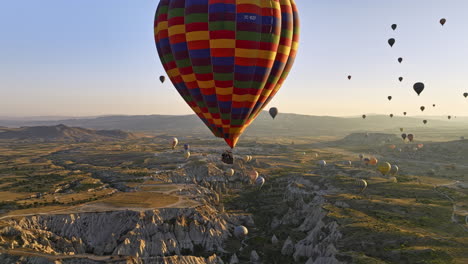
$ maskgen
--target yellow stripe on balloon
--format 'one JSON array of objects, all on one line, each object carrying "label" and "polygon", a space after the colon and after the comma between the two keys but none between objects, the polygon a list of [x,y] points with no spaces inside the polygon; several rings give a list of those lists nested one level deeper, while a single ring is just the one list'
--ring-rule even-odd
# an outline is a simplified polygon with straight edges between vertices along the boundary
[{"label": "yellow stripe on balloon", "polygon": [[194,41],[205,40],[209,40],[210,36],[208,31],[196,31],[192,32],[188,32],[186,35],[186,38],[187,42]]},{"label": "yellow stripe on balloon", "polygon": [[173,25],[168,28],[169,34],[169,36],[173,36],[179,34],[185,34],[185,25]]},{"label": "yellow stripe on balloon", "polygon": [[210,47],[213,48],[235,48],[235,40],[233,39],[213,39],[211,40],[210,41]]}]

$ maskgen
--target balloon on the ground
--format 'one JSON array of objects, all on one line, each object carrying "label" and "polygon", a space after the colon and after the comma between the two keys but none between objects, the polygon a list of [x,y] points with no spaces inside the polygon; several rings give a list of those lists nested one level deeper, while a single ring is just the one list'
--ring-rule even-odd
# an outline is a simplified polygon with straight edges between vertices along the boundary
[{"label": "balloon on the ground", "polygon": [[299,43],[299,23],[298,10],[294,0],[266,1],[160,0],[156,11],[154,28],[157,51],[162,64],[169,78],[181,96],[216,137],[223,138],[231,148],[235,147],[241,135],[275,96],[290,72],[296,56]]}]

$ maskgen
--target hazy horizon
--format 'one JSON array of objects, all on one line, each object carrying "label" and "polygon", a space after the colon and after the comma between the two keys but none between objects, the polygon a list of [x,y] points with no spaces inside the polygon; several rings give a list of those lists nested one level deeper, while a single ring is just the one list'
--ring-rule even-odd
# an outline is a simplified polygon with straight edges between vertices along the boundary
[{"label": "hazy horizon", "polygon": [[[325,116],[357,116],[371,113],[387,115],[391,113],[398,115],[405,111],[411,116],[461,116],[467,114],[468,102],[462,95],[467,90],[468,36],[464,34],[468,19],[464,11],[468,9],[468,2],[461,0],[440,1],[427,0],[380,2],[365,0],[344,4],[339,1],[297,1],[301,22],[301,37],[298,57],[289,77],[277,96],[267,107],[276,106],[283,113]],[[153,33],[154,14],[158,1],[134,2],[115,0],[67,2],[57,0],[25,1],[7,1],[0,12],[0,28],[4,40],[0,44],[0,91],[0,116],[66,116],[139,115],[157,114],[166,115],[185,115],[193,113],[168,80],[162,85],[157,78],[164,73],[155,48]],[[424,81],[427,89],[418,97],[411,88],[416,81]],[[386,40],[392,37],[396,38],[396,45],[390,49]],[[438,23],[441,17],[448,18],[444,27]],[[393,32],[389,26],[394,23],[398,24],[397,30]],[[427,110],[422,114],[418,108],[423,104]],[[405,58],[401,65],[396,61],[399,56]],[[401,84],[397,79],[400,75],[405,78]],[[388,95],[394,96],[390,103],[387,99]],[[351,81],[346,80],[348,75],[354,76]]]}]

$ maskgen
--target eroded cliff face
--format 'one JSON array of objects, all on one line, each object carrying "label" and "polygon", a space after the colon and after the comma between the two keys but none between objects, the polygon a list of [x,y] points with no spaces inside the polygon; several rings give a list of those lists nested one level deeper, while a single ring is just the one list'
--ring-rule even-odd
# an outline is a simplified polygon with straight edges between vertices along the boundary
[{"label": "eroded cliff face", "polygon": [[19,248],[25,248],[50,254],[62,254],[73,255],[86,253],[100,256],[105,255],[116,255],[142,257],[165,256],[223,251],[223,241],[229,237],[231,226],[227,215],[219,213],[208,205],[195,208],[179,209],[163,209],[143,212],[125,211],[98,213],[85,213],[65,215],[34,216],[24,218],[18,221],[10,220],[8,226],[0,231],[3,247],[12,249]]}]

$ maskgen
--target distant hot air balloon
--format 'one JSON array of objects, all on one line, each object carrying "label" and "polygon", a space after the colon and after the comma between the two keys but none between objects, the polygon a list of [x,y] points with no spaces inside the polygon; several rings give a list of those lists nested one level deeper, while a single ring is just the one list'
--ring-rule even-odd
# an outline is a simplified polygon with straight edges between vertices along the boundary
[{"label": "distant hot air balloon", "polygon": [[215,136],[223,138],[230,147],[234,148],[240,136],[275,96],[290,72],[296,56],[299,43],[299,23],[298,10],[294,0],[268,1],[164,0],[160,0],[156,11],[154,27],[156,45],[159,57],[169,78],[181,96]]},{"label": "distant hot air balloon", "polygon": [[191,154],[189,151],[185,151],[187,152],[184,152],[184,156],[186,159],[190,158]]},{"label": "distant hot air balloon", "polygon": [[248,229],[244,226],[240,225],[242,226],[236,226],[234,230],[234,235],[239,239],[244,239],[248,234]]},{"label": "distant hot air balloon", "polygon": [[450,116],[448,116],[449,121],[452,117]]},{"label": "distant hot air balloon", "polygon": [[424,144],[419,144],[417,145],[418,149],[420,149],[424,147]]},{"label": "distant hot air balloon", "polygon": [[159,79],[161,83],[164,83],[165,81],[165,76],[160,76]]},{"label": "distant hot air balloon", "polygon": [[388,41],[388,43],[392,48],[395,43],[395,39],[394,38],[390,38]]},{"label": "distant hot air balloon", "polygon": [[323,166],[324,168],[327,164],[325,160],[321,160],[317,162],[318,165],[323,168]]},{"label": "distant hot air balloon", "polygon": [[427,124],[428,121],[427,120],[423,120],[423,123],[426,124]]},{"label": "distant hot air balloon", "polygon": [[366,119],[367,116],[366,115],[362,115],[362,118],[365,119]]},{"label": "distant hot air balloon", "polygon": [[462,95],[466,98],[468,97],[468,92],[466,92]]},{"label": "distant hot air balloon", "polygon": [[391,167],[390,163],[386,162],[382,162],[378,164],[377,169],[380,172],[384,175],[386,175],[390,172],[391,168]]},{"label": "distant hot air balloon", "polygon": [[387,98],[390,102],[392,100],[392,96],[388,96]]},{"label": "distant hot air balloon", "polygon": [[264,185],[265,181],[265,180],[264,178],[260,176],[260,177],[257,178],[255,182],[255,185],[259,188],[260,188]]},{"label": "distant hot air balloon", "polygon": [[398,60],[399,63],[402,63],[403,59],[404,58],[399,57]]},{"label": "distant hot air balloon", "polygon": [[272,118],[275,119],[275,117],[276,117],[278,113],[278,109],[275,107],[273,107],[269,109],[269,113]]},{"label": "distant hot air balloon", "polygon": [[425,109],[424,105],[423,107],[422,105],[420,108],[421,111],[424,111]]},{"label": "distant hot air balloon", "polygon": [[360,161],[361,160],[362,160],[364,156],[362,155],[364,154],[359,154]]},{"label": "distant hot air balloon", "polygon": [[348,77],[348,80],[351,80],[352,76],[350,75],[348,75],[347,79]]},{"label": "distant hot air balloon", "polygon": [[369,165],[370,163],[370,159],[368,158],[364,158],[363,161],[366,165]]},{"label": "distant hot air balloon", "polygon": [[419,83],[415,83],[413,87],[414,91],[418,94],[418,97],[424,89],[425,87],[425,86],[422,82],[417,82]]},{"label": "distant hot air balloon", "polygon": [[394,115],[392,114],[390,114],[390,116],[392,119]]},{"label": "distant hot air balloon", "polygon": [[230,168],[226,170],[226,176],[231,177],[233,176],[235,172],[234,169]]},{"label": "distant hot air balloon", "polygon": [[399,170],[399,167],[396,165],[391,165],[391,169],[389,173],[389,174],[393,176],[397,174]]},{"label": "distant hot air balloon", "polygon": [[407,134],[403,133],[401,136],[403,140],[406,140],[407,136]]},{"label": "distant hot air balloon", "polygon": [[414,139],[414,135],[412,134],[408,134],[407,137],[410,142],[412,142]]},{"label": "distant hot air balloon", "polygon": [[400,128],[400,132],[403,132],[404,130],[404,128]]},{"label": "distant hot air balloon", "polygon": [[378,161],[375,157],[371,157],[369,163],[369,164],[374,165],[375,165],[379,162]]},{"label": "distant hot air balloon", "polygon": [[357,179],[355,182],[355,184],[359,190],[360,194],[361,193],[365,191],[368,185],[366,180],[362,179]]},{"label": "distant hot air balloon", "polygon": [[176,149],[174,148],[176,147],[178,143],[178,139],[174,137],[171,142],[171,145],[172,149]]},{"label": "distant hot air balloon", "polygon": [[397,26],[397,24],[392,24],[391,27],[393,30],[396,30]]},{"label": "distant hot air balloon", "polygon": [[403,112],[404,116],[408,115],[407,114],[407,112]]},{"label": "distant hot air balloon", "polygon": [[389,181],[393,183],[397,183],[398,181],[396,177],[394,176],[390,177],[389,176]]},{"label": "distant hot air balloon", "polygon": [[190,147],[189,144],[184,144],[184,149],[185,151],[189,151]]},{"label": "distant hot air balloon", "polygon": [[402,82],[403,81],[403,77],[399,77],[399,81]]},{"label": "distant hot air balloon", "polygon": [[259,175],[259,173],[255,170],[253,170],[249,172],[249,177],[251,181],[251,182],[255,182]]},{"label": "distant hot air balloon", "polygon": [[444,26],[445,22],[446,24],[446,19],[445,18],[441,18],[443,19],[439,19],[441,20],[439,21],[442,26]]},{"label": "distant hot air balloon", "polygon": [[388,147],[393,150],[396,149],[396,145],[392,144],[393,145],[389,145]]}]

